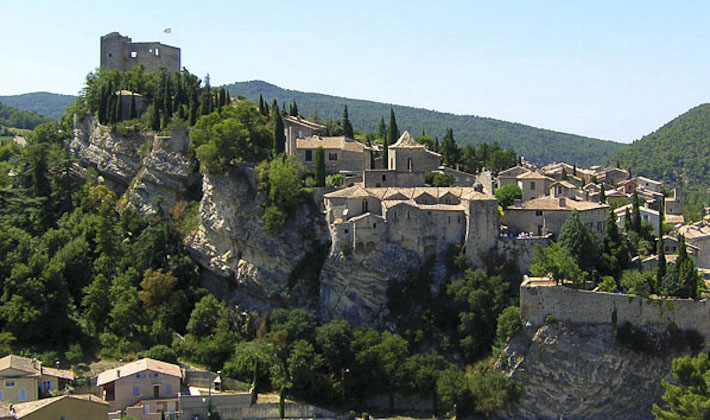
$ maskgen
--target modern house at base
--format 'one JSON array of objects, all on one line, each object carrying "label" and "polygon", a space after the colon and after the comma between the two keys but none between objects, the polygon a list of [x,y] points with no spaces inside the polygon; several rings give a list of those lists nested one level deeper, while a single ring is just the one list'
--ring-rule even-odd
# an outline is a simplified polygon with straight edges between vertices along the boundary
[{"label": "modern house at base", "polygon": [[72,371],[43,367],[40,361],[15,355],[8,355],[0,360],[0,401],[11,403],[27,401],[33,401],[64,389],[66,385],[75,380]]},{"label": "modern house at base", "polygon": [[180,390],[183,374],[181,368],[177,365],[151,359],[143,359],[100,373],[97,378],[97,385],[100,390],[103,400],[109,403],[111,411],[122,410],[144,400],[165,400],[165,413],[177,412],[177,397]]},{"label": "modern house at base", "polygon": [[66,395],[56,397],[41,399],[36,401],[13,404],[0,409],[0,420],[10,419],[17,420],[106,420],[108,415],[109,404],[92,395]]}]

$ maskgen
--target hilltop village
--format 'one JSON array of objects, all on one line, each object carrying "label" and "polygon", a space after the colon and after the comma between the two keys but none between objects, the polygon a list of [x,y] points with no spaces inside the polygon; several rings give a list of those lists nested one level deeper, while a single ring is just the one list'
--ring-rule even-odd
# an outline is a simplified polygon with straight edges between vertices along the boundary
[{"label": "hilltop village", "polygon": [[[705,307],[710,270],[710,220],[687,212],[682,185],[668,185],[608,162],[586,168],[571,162],[535,163],[496,143],[458,146],[450,128],[441,141],[398,129],[394,109],[376,131],[359,132],[352,127],[346,105],[340,121],[303,117],[296,103],[252,102],[199,79],[182,67],[181,49],[156,42],[137,42],[114,31],[101,38],[100,69],[88,76],[85,91],[59,122],[39,125],[21,144],[1,145],[2,225],[8,236],[0,241],[0,276],[4,280],[0,309],[0,420],[66,418],[82,412],[82,420],[256,418],[360,418],[414,411],[421,416],[579,417],[606,418],[613,410],[626,410],[630,419],[656,402],[672,355],[695,351],[710,344],[710,319]],[[601,376],[595,368],[623,376],[591,392],[558,393],[558,382],[584,387]],[[632,387],[623,403],[599,410],[599,399],[614,399],[629,376]]]}]

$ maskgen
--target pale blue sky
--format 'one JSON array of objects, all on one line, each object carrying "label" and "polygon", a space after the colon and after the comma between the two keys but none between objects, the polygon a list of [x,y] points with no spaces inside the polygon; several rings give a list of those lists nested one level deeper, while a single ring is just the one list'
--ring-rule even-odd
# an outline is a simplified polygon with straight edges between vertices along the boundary
[{"label": "pale blue sky", "polygon": [[[65,1],[0,0],[0,25],[3,35],[0,52],[0,94],[16,94],[42,90],[75,95],[81,88],[86,74],[98,66],[99,36],[116,30],[136,41],[158,40],[182,48],[183,65],[200,77],[209,72],[213,85],[248,80],[261,79],[286,88],[401,104],[462,114],[475,114],[557,130],[625,142],[639,138],[692,107],[708,101],[710,82],[710,2],[706,1],[349,1],[251,1],[151,1],[117,0],[107,2],[79,0]],[[172,27],[172,34],[162,34],[164,27]]]}]

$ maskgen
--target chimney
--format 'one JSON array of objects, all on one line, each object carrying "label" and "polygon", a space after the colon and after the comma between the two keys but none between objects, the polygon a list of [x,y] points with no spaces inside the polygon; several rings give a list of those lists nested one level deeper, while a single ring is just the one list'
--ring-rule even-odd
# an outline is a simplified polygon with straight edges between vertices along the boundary
[{"label": "chimney", "polygon": [[564,208],[566,205],[566,201],[565,197],[560,197],[559,200],[559,207]]},{"label": "chimney", "polygon": [[117,376],[119,379],[120,377],[120,369],[118,369],[116,370]]}]

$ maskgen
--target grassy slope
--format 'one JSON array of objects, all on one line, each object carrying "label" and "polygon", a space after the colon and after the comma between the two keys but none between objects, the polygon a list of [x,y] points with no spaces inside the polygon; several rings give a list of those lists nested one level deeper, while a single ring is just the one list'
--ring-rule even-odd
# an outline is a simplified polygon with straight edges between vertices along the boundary
[{"label": "grassy slope", "polygon": [[261,81],[251,81],[234,83],[226,86],[232,96],[241,95],[257,102],[260,93],[269,104],[276,98],[280,108],[284,101],[288,107],[292,99],[296,100],[300,113],[310,118],[316,108],[320,120],[341,119],[344,104],[348,106],[350,118],[356,131],[375,131],[381,116],[388,122],[390,105],[394,110],[400,130],[408,130],[415,135],[420,135],[423,129],[432,137],[437,136],[441,139],[446,128],[453,128],[458,145],[498,142],[504,147],[513,149],[530,160],[545,163],[562,160],[582,166],[604,163],[611,154],[625,146],[618,143],[551,131],[499,120],[469,115],[459,115],[409,107],[284,89]]}]

